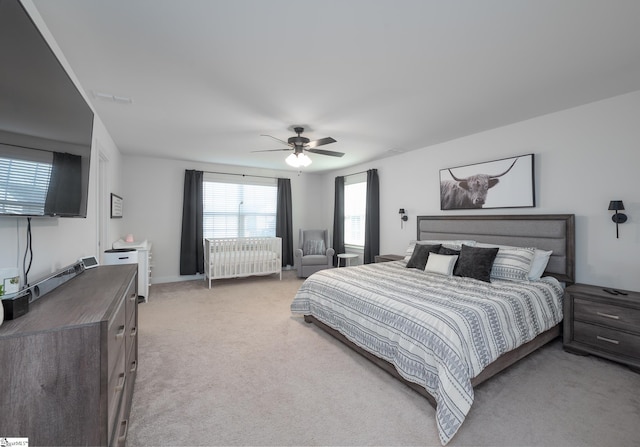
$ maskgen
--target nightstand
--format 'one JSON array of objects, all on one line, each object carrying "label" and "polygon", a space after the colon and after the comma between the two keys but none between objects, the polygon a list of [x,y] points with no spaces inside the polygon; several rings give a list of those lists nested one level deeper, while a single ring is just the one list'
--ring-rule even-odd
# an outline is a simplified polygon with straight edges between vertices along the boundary
[{"label": "nightstand", "polygon": [[640,293],[617,289],[620,293],[616,295],[603,290],[613,288],[591,285],[575,284],[566,288],[564,305],[563,344],[565,351],[583,355],[591,354],[625,364],[635,371],[640,373]]},{"label": "nightstand", "polygon": [[375,263],[395,261],[404,259],[404,256],[400,255],[390,254],[386,254],[384,255],[376,255],[374,259]]}]

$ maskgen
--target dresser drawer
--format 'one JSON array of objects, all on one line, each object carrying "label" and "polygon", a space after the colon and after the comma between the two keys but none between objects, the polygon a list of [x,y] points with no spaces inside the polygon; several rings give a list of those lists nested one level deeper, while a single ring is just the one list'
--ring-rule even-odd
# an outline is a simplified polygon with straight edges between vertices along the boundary
[{"label": "dresser drawer", "polygon": [[126,324],[126,319],[124,299],[121,299],[114,316],[109,323],[107,334],[108,373],[110,374],[113,370],[119,356],[124,357],[125,353],[124,344],[125,346]]},{"label": "dresser drawer", "polygon": [[598,302],[576,297],[574,300],[574,319],[585,322],[591,322],[632,332],[640,333],[640,309],[636,309]]},{"label": "dresser drawer", "polygon": [[116,367],[109,377],[107,391],[108,419],[108,433],[110,437],[113,432],[114,428],[118,420],[118,416],[124,390],[126,385],[127,377],[126,368],[127,366],[123,351],[121,354],[117,360]]},{"label": "dresser drawer", "polygon": [[591,346],[599,350],[629,357],[640,360],[640,336],[627,333],[604,327],[576,321],[574,323],[574,332],[573,337],[575,341]]}]

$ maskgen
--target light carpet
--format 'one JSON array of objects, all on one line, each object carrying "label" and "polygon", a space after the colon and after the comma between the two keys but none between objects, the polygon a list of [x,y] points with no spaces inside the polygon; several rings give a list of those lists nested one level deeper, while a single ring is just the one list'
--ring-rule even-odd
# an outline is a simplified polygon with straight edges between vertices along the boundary
[{"label": "light carpet", "polygon": [[[139,364],[128,433],[128,446],[257,446],[330,445],[439,446],[434,411],[424,398],[319,329],[290,314],[289,306],[302,281],[291,271],[285,271],[281,282],[274,276],[215,281],[210,291],[203,280],[152,285],[149,302],[139,305]],[[578,356],[563,352],[561,340],[556,340],[477,388],[472,410],[449,446],[636,446],[640,439],[640,375],[621,365],[591,356]]]}]

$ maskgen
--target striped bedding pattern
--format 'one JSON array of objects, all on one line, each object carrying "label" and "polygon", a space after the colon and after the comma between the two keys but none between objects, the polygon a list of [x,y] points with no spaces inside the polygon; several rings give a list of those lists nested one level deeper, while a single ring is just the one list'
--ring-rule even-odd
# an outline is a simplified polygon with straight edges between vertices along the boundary
[{"label": "striped bedding pattern", "polygon": [[470,381],[499,356],[531,340],[562,321],[562,286],[553,277],[531,282],[497,281],[489,283],[467,278],[426,273],[420,270],[407,268],[405,260],[318,271],[302,284],[291,305],[292,313],[313,316],[333,328],[364,349],[393,364],[405,379],[423,386],[436,400],[436,421],[441,443],[447,444],[462,424],[473,402],[474,394]]}]

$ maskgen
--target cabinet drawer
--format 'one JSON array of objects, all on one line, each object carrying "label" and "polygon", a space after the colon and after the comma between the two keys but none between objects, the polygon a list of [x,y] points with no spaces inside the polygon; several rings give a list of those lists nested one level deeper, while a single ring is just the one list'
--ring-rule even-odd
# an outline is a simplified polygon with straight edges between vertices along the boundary
[{"label": "cabinet drawer", "polygon": [[121,402],[127,379],[127,375],[125,370],[127,365],[125,361],[124,352],[123,351],[117,360],[116,367],[109,377],[107,392],[108,418],[108,433],[110,437],[118,420],[118,416]]},{"label": "cabinet drawer", "polygon": [[124,356],[125,335],[126,333],[125,309],[124,300],[121,299],[117,309],[113,318],[110,320],[107,335],[108,374],[112,372],[117,361],[120,355]]},{"label": "cabinet drawer", "polygon": [[640,359],[640,336],[618,331],[613,329],[575,321],[574,324],[574,332],[573,337],[575,341],[591,346],[600,350],[633,358]]},{"label": "cabinet drawer", "polygon": [[574,319],[586,322],[592,322],[632,332],[640,333],[640,310],[587,300],[582,298],[576,297],[574,300]]},{"label": "cabinet drawer", "polygon": [[130,316],[136,312],[137,300],[137,293],[136,282],[135,277],[130,284],[125,295],[125,304],[126,314]]}]

